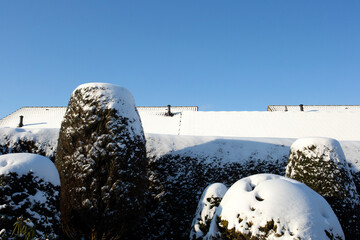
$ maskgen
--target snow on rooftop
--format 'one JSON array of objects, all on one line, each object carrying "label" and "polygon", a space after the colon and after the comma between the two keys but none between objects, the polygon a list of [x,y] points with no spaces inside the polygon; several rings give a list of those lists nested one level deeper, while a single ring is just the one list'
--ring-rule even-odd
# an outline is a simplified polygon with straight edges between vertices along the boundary
[{"label": "snow on rooftop", "polygon": [[300,111],[302,110],[306,112],[311,111],[337,111],[335,112],[344,111],[355,111],[353,110],[359,111],[360,109],[360,105],[301,105],[269,105],[267,109],[267,111]]},{"label": "snow on rooftop", "polygon": [[185,112],[182,114],[180,135],[213,136],[240,137],[281,138],[291,138],[314,137],[316,136],[334,138],[338,140],[360,140],[360,111],[338,112],[319,111],[317,112],[258,112],[202,112]]},{"label": "snow on rooftop", "polygon": [[[287,138],[320,137],[324,137],[333,138],[342,141],[360,141],[360,111],[321,111],[299,112],[280,112],[257,111],[249,112],[244,111],[238,112],[231,112],[181,111],[174,112],[174,117],[165,116],[163,112],[167,109],[163,107],[152,111],[146,108],[138,108],[139,113],[145,133],[180,135],[207,136],[236,137]],[[66,107],[25,107],[0,120],[0,127],[7,127],[16,128],[19,123],[19,116],[24,116],[24,129],[37,128],[60,128],[61,122],[66,111]]]},{"label": "snow on rooftop", "polygon": [[23,124],[24,124],[23,128],[60,128],[61,122],[66,111],[66,107],[23,107],[9,115],[0,120],[0,128],[3,127],[15,128],[18,127],[20,120],[20,116],[24,116]]},{"label": "snow on rooftop", "polygon": [[[168,107],[138,107],[139,114],[142,122],[143,128],[148,140],[156,148],[153,152],[157,155],[165,154],[173,151],[178,152],[212,156],[218,154],[222,154],[222,158],[229,159],[244,159],[255,152],[260,156],[288,153],[289,148],[296,138],[313,137],[325,137],[339,140],[347,159],[360,169],[360,163],[358,157],[360,153],[360,111],[351,110],[341,111],[280,112],[282,111],[270,112],[266,111],[258,112],[215,112],[197,111],[197,107],[172,107],[173,117],[165,116]],[[42,138],[55,138],[51,141],[57,141],[56,129],[60,128],[61,123],[67,107],[25,107],[0,120],[0,136],[10,135],[13,141],[22,136],[35,135],[40,142]],[[20,114],[24,116],[24,127],[17,128]],[[229,154],[225,156],[219,150],[225,147]],[[50,128],[54,128],[54,131],[46,136],[45,131]]]}]

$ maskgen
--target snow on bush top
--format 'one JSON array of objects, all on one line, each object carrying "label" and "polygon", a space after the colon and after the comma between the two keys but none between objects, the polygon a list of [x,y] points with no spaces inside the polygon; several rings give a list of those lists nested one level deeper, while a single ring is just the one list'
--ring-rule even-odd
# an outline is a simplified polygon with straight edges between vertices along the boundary
[{"label": "snow on bush top", "polygon": [[[73,91],[72,95],[80,91],[84,99],[84,105],[80,106],[85,110],[91,111],[94,106],[85,104],[86,100],[93,102],[92,100],[96,99],[96,103],[99,104],[102,109],[113,109],[117,110],[119,116],[125,116],[130,119],[131,122],[140,120],[133,96],[127,89],[117,85],[106,83],[87,83],[79,86]],[[135,133],[142,136],[142,127],[136,129]],[[142,125],[140,124],[133,124],[133,126]]]},{"label": "snow on bush top", "polygon": [[[212,221],[207,237],[215,236],[221,227],[225,227],[230,230],[234,228],[235,231],[254,236],[266,236],[266,239],[328,239],[326,231],[330,234],[344,238],[342,229],[336,216],[330,206],[321,196],[305,185],[292,179],[271,174],[260,174],[244,178],[238,181],[229,188],[219,206]],[[219,226],[216,220],[220,216],[220,221]]]},{"label": "snow on bush top", "polygon": [[223,197],[228,189],[224,184],[220,183],[215,183],[208,186],[204,191],[200,199],[197,209],[195,217],[192,224],[192,230],[190,236],[190,238],[194,236],[194,239],[197,239],[202,236],[206,234],[208,229],[203,229],[208,227],[208,221],[211,221],[220,202]]},{"label": "snow on bush top", "polygon": [[[336,156],[336,158],[345,159],[345,156],[341,147],[338,141],[334,139],[330,138],[316,137],[312,137],[310,138],[301,138],[296,140],[291,146],[291,151],[295,152],[298,151],[302,151],[306,149],[307,147],[316,146],[317,148],[317,153],[321,155],[322,154],[326,152],[332,154],[328,156],[329,161],[331,156]],[[329,151],[329,149],[331,149],[334,151]]]},{"label": "snow on bush top", "polygon": [[43,179],[48,182],[50,182],[54,185],[60,185],[59,175],[57,170],[55,166],[51,161],[51,160],[45,157],[39,155],[27,153],[14,153],[10,154],[0,155],[0,175],[7,174],[11,172],[15,172],[19,175],[27,174],[30,170],[35,174],[33,175]]}]

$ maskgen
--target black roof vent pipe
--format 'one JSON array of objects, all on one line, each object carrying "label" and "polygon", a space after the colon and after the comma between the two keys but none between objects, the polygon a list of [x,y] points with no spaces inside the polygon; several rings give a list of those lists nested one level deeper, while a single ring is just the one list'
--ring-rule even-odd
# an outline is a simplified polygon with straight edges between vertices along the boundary
[{"label": "black roof vent pipe", "polygon": [[167,105],[167,113],[166,111],[165,116],[169,116],[172,117],[174,115],[171,111],[171,105]]},{"label": "black roof vent pipe", "polygon": [[298,105],[300,106],[300,111],[304,111],[304,109],[303,104]]},{"label": "black roof vent pipe", "polygon": [[18,127],[20,127],[20,128],[24,126],[23,122],[24,116],[21,115],[20,117],[20,121]]}]

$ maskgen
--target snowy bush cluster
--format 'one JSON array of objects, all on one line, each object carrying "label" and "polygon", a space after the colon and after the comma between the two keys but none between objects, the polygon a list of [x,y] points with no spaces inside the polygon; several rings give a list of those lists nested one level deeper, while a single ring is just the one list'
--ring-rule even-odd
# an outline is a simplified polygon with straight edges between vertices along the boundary
[{"label": "snowy bush cluster", "polygon": [[[167,154],[159,158],[151,160],[149,165],[150,185],[149,191],[151,195],[151,203],[149,207],[149,218],[148,222],[151,224],[148,239],[152,239],[167,238],[167,239],[180,238],[184,239],[188,238],[191,222],[196,209],[197,203],[202,190],[206,188],[210,183],[220,182],[229,186],[235,182],[234,180],[254,174],[259,173],[274,173],[284,175],[286,163],[285,159],[273,161],[250,160],[244,163],[230,162],[223,162],[222,159],[215,158],[210,160],[205,158],[192,158],[188,156],[184,156]],[[155,220],[157,224],[153,224]]]},{"label": "snowy bush cluster", "polygon": [[199,214],[197,214],[193,222],[193,230],[190,236],[191,239],[250,239],[254,240],[261,239],[345,239],[342,230],[336,216],[327,202],[318,194],[302,183],[283,177],[271,174],[259,174],[248,177],[242,179],[233,184],[228,190],[220,185],[212,185],[205,190],[203,196],[219,196],[221,201],[213,212],[214,210],[206,204],[201,204],[204,200],[200,200],[197,212],[201,212],[201,215],[209,216],[208,220],[204,228],[199,228],[198,224]]},{"label": "snowy bush cluster", "polygon": [[0,217],[0,228],[4,230],[8,236],[11,234],[18,216],[28,219],[36,226],[37,234],[42,236],[44,235],[56,237],[60,232],[60,220],[59,197],[60,185],[58,173],[53,163],[48,159],[39,155],[22,153],[8,154],[0,156]]},{"label": "snowy bush cluster", "polygon": [[[166,136],[144,135],[141,122],[132,95],[124,88],[110,84],[93,83],[79,86],[72,94],[59,133],[51,129],[43,130],[3,129],[0,144],[0,165],[0,230],[11,231],[13,222],[21,215],[34,223],[39,234],[63,234],[72,239],[196,239],[345,239],[359,239],[359,199],[353,177],[338,141],[323,138],[299,139],[290,148],[280,144],[261,143],[239,140],[210,140],[200,137]],[[40,154],[49,158],[33,154],[7,154],[13,152],[27,152]],[[59,223],[59,207],[61,211],[61,231]],[[55,166],[48,158],[55,160]],[[47,169],[55,169],[55,174]]]}]

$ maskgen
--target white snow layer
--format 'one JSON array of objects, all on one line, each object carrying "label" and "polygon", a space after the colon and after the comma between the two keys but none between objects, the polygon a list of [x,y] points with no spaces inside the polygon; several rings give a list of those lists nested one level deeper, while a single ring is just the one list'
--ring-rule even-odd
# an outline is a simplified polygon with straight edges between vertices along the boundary
[{"label": "white snow layer", "polygon": [[[162,134],[204,136],[238,137],[269,138],[292,138],[315,137],[327,137],[336,139],[340,141],[360,141],[360,111],[347,110],[347,111],[280,112],[254,111],[250,112],[244,111],[236,111],[232,112],[228,111],[218,112],[194,111],[184,111],[176,114],[172,117],[162,116],[146,111],[139,111],[145,133]],[[18,124],[20,115],[24,116],[24,128],[51,128],[60,127],[65,111],[61,108],[24,108],[0,120],[0,128],[7,127],[15,128]],[[101,99],[109,98],[109,108],[113,105],[121,105],[122,101],[115,100],[114,95],[119,94],[118,98],[133,102],[133,98],[129,92],[125,89],[116,85],[96,83],[81,85],[77,88],[89,87],[95,89],[99,89],[99,97],[104,94]]]},{"label": "white snow layer", "polygon": [[[134,132],[137,135],[142,135],[142,128],[140,118],[136,106],[135,101],[131,93],[125,88],[117,85],[106,83],[87,83],[79,86],[73,91],[72,96],[79,90],[82,94],[84,99],[96,99],[97,102],[102,105],[102,109],[116,109],[119,116],[121,116],[129,118],[130,122],[138,122],[141,124],[133,124]],[[84,104],[83,109],[88,110],[93,110],[90,108],[94,107]]]},{"label": "white snow layer", "polygon": [[180,135],[213,136],[240,137],[285,138],[322,137],[334,138],[338,140],[360,140],[360,113],[359,111],[339,112],[328,112],[324,111],[312,112],[246,112],[200,112],[185,112],[182,114]]},{"label": "white snow layer", "polygon": [[204,235],[200,228],[200,224],[206,224],[207,220],[209,219],[213,219],[213,217],[218,206],[214,206],[211,202],[208,201],[214,200],[216,198],[222,199],[228,189],[224,184],[220,183],[215,183],[210,185],[204,190],[204,191],[202,195],[198,204],[195,216],[192,225],[193,227],[190,234],[190,237],[194,235],[195,233],[196,238],[198,238]]},{"label": "white snow layer", "polygon": [[[299,237],[302,239],[329,239],[326,235],[325,230],[344,238],[343,232],[339,222],[333,211],[325,199],[304,184],[288,178],[271,174],[259,174],[248,177],[242,179],[233,184],[226,193],[219,206],[212,221],[209,232],[205,237],[209,239],[217,234],[218,230],[216,222],[217,217],[228,221],[228,229],[236,228],[234,230],[245,233],[261,234],[260,227],[264,227],[268,222],[273,220],[277,228],[265,239],[296,239]],[[251,222],[252,224],[246,224]]]},{"label": "white snow layer", "polygon": [[54,185],[60,185],[60,181],[58,172],[53,162],[49,159],[45,157],[39,155],[27,153],[14,153],[10,154],[5,154],[0,156],[0,175],[7,174],[11,172],[15,172],[19,175],[27,174],[30,171],[34,173],[34,176],[38,176],[38,177],[43,179],[47,182],[51,182]]},{"label": "white snow layer", "polygon": [[[312,146],[316,146],[317,148],[317,153],[321,154],[325,152],[325,151],[330,153],[331,154],[337,154],[341,159],[345,159],[345,156],[339,142],[335,139],[320,137],[310,137],[308,138],[302,138],[298,139],[291,145],[291,149],[293,152],[300,151],[304,151],[304,149]],[[335,150],[330,152],[329,152],[329,149]]]}]

